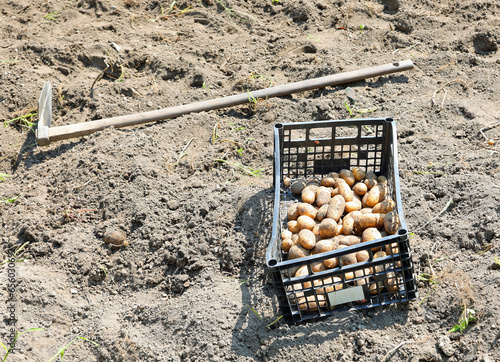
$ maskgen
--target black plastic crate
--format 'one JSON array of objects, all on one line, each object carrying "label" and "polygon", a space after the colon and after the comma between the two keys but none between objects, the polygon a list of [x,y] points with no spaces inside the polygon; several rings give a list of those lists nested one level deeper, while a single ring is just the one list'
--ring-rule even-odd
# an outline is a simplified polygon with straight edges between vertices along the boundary
[{"label": "black plastic crate", "polygon": [[[397,139],[395,122],[388,118],[276,124],[274,131],[274,182],[275,192],[272,236],[266,254],[267,264],[284,321],[288,323],[295,323],[327,317],[340,310],[371,308],[394,303],[407,302],[418,297],[408,235],[402,209],[397,158]],[[338,172],[342,169],[351,169],[356,166],[387,177],[389,189],[399,215],[401,227],[396,234],[324,253],[287,261],[286,254],[281,249],[281,231],[286,227],[288,206],[301,200],[282,185],[284,178],[294,179],[301,177],[308,179],[312,177],[322,178],[331,172]],[[369,261],[343,266],[341,261],[337,267],[316,273],[312,272],[311,265],[324,260],[357,252],[365,249],[369,254]],[[373,259],[374,249],[381,247],[389,252],[386,257]],[[295,271],[305,265],[309,275],[294,278]]]}]

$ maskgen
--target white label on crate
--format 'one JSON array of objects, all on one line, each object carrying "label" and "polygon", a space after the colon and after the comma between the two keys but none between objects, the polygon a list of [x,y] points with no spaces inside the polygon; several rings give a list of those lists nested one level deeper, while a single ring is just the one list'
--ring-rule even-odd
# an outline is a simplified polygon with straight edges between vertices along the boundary
[{"label": "white label on crate", "polygon": [[333,292],[328,293],[328,295],[330,306],[338,305],[350,302],[362,300],[366,299],[364,295],[363,288],[362,286],[355,286],[357,287],[352,287]]}]

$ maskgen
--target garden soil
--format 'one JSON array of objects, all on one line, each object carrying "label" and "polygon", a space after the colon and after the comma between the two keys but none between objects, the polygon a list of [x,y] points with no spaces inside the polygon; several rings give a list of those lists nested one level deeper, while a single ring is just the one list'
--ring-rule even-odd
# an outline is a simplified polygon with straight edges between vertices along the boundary
[{"label": "garden soil", "polygon": [[[9,282],[7,262],[1,265],[0,341],[8,345],[11,335],[10,315],[16,316],[16,331],[40,328],[21,335],[7,361],[48,361],[72,341],[63,358],[70,361],[499,361],[500,271],[494,257],[500,257],[500,125],[500,19],[498,0],[397,1],[257,0],[147,1],[133,0],[2,0],[0,8],[0,121],[0,173],[6,175],[0,184],[0,243],[2,261],[16,253],[14,284]],[[389,116],[397,122],[401,194],[418,283],[418,300],[360,311],[343,311],[320,321],[296,325],[284,324],[266,269],[265,252],[270,239],[273,201],[273,127],[278,123]],[[88,136],[37,147],[31,123],[37,123],[36,106],[45,81],[53,84],[53,127],[187,104],[307,79],[404,60],[414,61],[413,70],[278,98],[250,100],[248,104],[128,128],[106,129]],[[475,318],[462,333],[448,331],[459,322],[464,305],[475,311]],[[123,246],[109,246],[102,237],[113,230],[127,238]],[[357,100],[348,112],[348,94]]]}]

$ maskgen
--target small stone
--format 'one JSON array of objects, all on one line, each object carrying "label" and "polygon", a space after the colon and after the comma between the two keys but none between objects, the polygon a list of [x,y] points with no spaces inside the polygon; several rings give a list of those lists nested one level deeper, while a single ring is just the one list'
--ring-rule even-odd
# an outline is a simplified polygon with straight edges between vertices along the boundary
[{"label": "small stone", "polygon": [[345,91],[347,97],[350,103],[353,104],[356,102],[357,98],[357,96],[355,92],[352,88],[348,87]]},{"label": "small stone", "polygon": [[78,290],[74,289],[70,289],[70,293],[73,294],[77,294],[78,292]]},{"label": "small stone", "polygon": [[179,202],[176,200],[169,200],[167,203],[167,207],[171,210],[175,210],[179,208]]},{"label": "small stone", "polygon": [[455,349],[452,347],[450,338],[447,336],[443,336],[439,339],[438,346],[439,348],[442,352],[444,354],[448,357],[450,357],[455,354]]}]

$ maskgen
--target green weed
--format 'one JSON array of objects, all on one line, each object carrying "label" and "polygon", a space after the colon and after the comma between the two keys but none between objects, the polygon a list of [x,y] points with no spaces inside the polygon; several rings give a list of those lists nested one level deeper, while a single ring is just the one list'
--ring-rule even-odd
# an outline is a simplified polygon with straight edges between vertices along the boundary
[{"label": "green weed", "polygon": [[240,149],[236,150],[237,153],[241,156],[242,156],[244,152],[243,148],[238,148]]},{"label": "green weed", "polygon": [[261,172],[262,174],[263,169],[260,169],[254,170],[249,167],[245,166],[240,163],[239,163],[234,162],[226,160],[218,159],[215,161],[225,163],[249,175],[255,177],[262,177]]},{"label": "green weed", "polygon": [[49,360],[49,362],[51,362],[58,358],[59,356],[61,357],[61,361],[63,361],[64,355],[66,351],[76,340],[81,339],[90,342],[96,346],[100,347],[99,346],[99,344],[84,337],[78,336],[72,340],[65,346],[59,349],[58,353]]},{"label": "green weed", "polygon": [[30,130],[34,132],[33,129],[36,125],[35,121],[34,123],[34,118],[38,115],[34,108],[32,109],[27,113],[18,117],[13,118],[4,122],[4,126],[6,127],[10,124],[18,125],[23,129],[30,131]]},{"label": "green weed", "polygon": [[22,245],[17,244],[10,248],[11,249],[15,247],[16,249],[11,257],[6,259],[0,263],[0,266],[3,265],[7,264],[12,258],[16,261],[14,262],[23,262],[25,259],[26,258],[18,259],[24,252],[25,247],[30,243],[28,242],[26,242]]},{"label": "green weed", "polygon": [[55,11],[53,12],[52,12],[43,16],[43,18],[49,22],[58,20],[58,19],[60,15],[60,11]]},{"label": "green weed", "polygon": [[18,337],[25,333],[33,331],[36,331],[45,330],[41,328],[31,328],[23,332],[18,333],[16,330],[15,335],[13,342],[11,344],[8,349],[7,346],[0,342],[0,346],[4,348],[6,352],[2,360],[2,362],[5,362],[7,358],[14,348],[17,341]]},{"label": "green weed", "polygon": [[14,203],[22,194],[22,193],[18,195],[10,198],[7,198],[0,200],[0,203]]},{"label": "green weed", "polygon": [[10,178],[14,176],[11,175],[0,173],[0,182],[2,182],[6,181],[6,178]]},{"label": "green weed", "polygon": [[231,131],[233,132],[237,132],[245,129],[245,127],[243,126],[236,127],[232,122],[229,122],[229,123],[231,127]]},{"label": "green weed", "polygon": [[[275,324],[280,320],[282,319],[283,315],[280,316],[273,321],[271,318],[263,318],[256,310],[256,309],[251,306],[248,306],[251,311],[263,322],[266,323],[266,328],[269,328]],[[268,323],[269,322],[271,323]]]},{"label": "green weed", "polygon": [[346,102],[345,100],[344,105],[348,112],[351,117],[355,117],[358,118],[363,115],[365,114],[372,113],[378,110],[378,108],[377,107],[366,109],[355,109],[350,107],[347,101]]},{"label": "green weed", "polygon": [[160,6],[161,12],[160,19],[162,20],[166,20],[171,17],[178,17],[183,15],[187,13],[188,12],[193,11],[192,6],[192,5],[185,8],[186,9],[178,10],[176,7],[176,1],[173,1],[170,5],[169,10],[165,11],[161,3]]},{"label": "green weed", "polygon": [[461,333],[468,327],[469,323],[477,321],[476,320],[476,311],[473,309],[466,306],[464,306],[459,320],[457,325],[456,325],[449,330],[448,333],[451,333],[459,331]]}]

